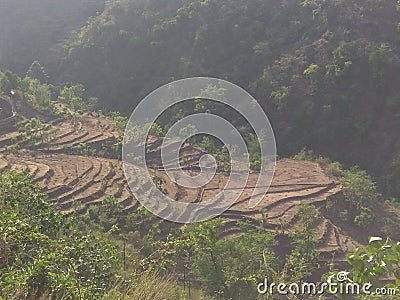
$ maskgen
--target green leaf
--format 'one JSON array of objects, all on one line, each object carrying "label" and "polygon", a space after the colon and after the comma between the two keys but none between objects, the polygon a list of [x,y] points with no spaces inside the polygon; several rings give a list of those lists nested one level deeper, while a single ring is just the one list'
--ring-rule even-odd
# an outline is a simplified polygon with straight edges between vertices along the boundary
[{"label": "green leaf", "polygon": [[381,241],[384,240],[380,237],[370,237],[369,240],[369,244],[373,244],[372,243],[377,241]]}]

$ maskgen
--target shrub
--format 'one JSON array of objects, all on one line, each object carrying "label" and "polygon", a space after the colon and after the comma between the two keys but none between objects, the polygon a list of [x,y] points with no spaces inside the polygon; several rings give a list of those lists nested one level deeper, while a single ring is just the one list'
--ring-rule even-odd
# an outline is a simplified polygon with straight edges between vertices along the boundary
[{"label": "shrub", "polygon": [[299,153],[293,156],[293,159],[298,160],[314,161],[315,159],[315,155],[313,151],[314,150],[309,150],[305,148],[303,148]]},{"label": "shrub", "polygon": [[356,208],[360,209],[364,206],[371,203],[379,198],[375,182],[372,179],[364,170],[360,170],[358,167],[354,167],[349,170],[344,171],[341,180],[343,186],[343,190],[346,200],[350,201]]},{"label": "shrub", "polygon": [[338,162],[332,162],[328,164],[325,169],[327,174],[330,176],[336,177],[340,177],[343,173],[342,165]]},{"label": "shrub", "polygon": [[343,221],[347,222],[349,219],[349,213],[347,209],[344,210],[339,213],[340,220],[341,219]]},{"label": "shrub", "polygon": [[46,201],[46,196],[37,185],[31,183],[27,174],[6,172],[0,176],[0,236],[4,237],[9,246],[9,255],[14,259],[0,270],[0,298],[13,299],[43,299],[51,294],[51,299],[93,299],[100,298],[107,289],[114,278],[118,262],[116,250],[106,241],[93,235],[85,235],[79,228],[72,216],[63,216],[56,207]]},{"label": "shrub", "polygon": [[372,209],[370,209],[366,207],[361,207],[360,213],[359,215],[355,217],[354,222],[357,225],[363,228],[366,228],[373,224],[375,220],[375,216],[371,210]]}]

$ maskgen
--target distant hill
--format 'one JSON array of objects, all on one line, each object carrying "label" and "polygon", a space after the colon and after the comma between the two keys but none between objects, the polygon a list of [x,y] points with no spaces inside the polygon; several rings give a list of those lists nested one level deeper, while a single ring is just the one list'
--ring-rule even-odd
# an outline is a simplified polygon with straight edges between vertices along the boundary
[{"label": "distant hill", "polygon": [[103,9],[105,0],[71,0],[67,1],[59,0],[0,0],[0,67],[3,69],[10,69],[20,75],[24,75],[34,60],[39,60],[42,62],[49,62],[53,52],[51,48],[62,42],[69,37],[72,30],[77,30],[86,23],[87,19]]}]

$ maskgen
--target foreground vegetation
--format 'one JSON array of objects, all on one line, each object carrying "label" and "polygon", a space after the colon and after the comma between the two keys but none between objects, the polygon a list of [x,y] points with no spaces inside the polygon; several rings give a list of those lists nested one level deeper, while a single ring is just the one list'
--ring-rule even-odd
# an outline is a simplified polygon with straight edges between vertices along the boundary
[{"label": "foreground vegetation", "polygon": [[[346,267],[354,280],[361,283],[371,282],[376,286],[400,287],[400,226],[398,221],[400,192],[400,141],[398,137],[400,102],[397,82],[400,74],[398,16],[399,3],[394,0],[359,1],[303,0],[286,2],[271,0],[170,0],[162,3],[156,0],[121,0],[105,1],[87,1],[87,10],[81,10],[82,1],[42,1],[40,5],[11,3],[18,13],[5,9],[0,11],[0,34],[6,41],[0,45],[2,64],[15,71],[0,71],[0,99],[4,105],[3,113],[17,133],[4,148],[4,154],[17,155],[24,151],[49,150],[54,121],[69,121],[77,132],[83,127],[82,115],[87,114],[99,119],[98,127],[107,131],[100,119],[107,119],[112,125],[111,130],[121,134],[127,122],[126,115],[108,110],[131,111],[132,95],[138,101],[151,90],[171,80],[200,74],[228,79],[251,91],[271,118],[277,136],[279,156],[318,162],[330,177],[342,185],[341,197],[313,205],[299,204],[291,229],[284,221],[276,231],[268,227],[268,211],[262,210],[260,219],[232,221],[220,218],[198,224],[180,226],[159,220],[143,208],[125,213],[116,195],[108,195],[84,210],[73,198],[67,214],[63,214],[26,172],[4,171],[0,174],[0,299],[116,299],[173,300],[194,299],[200,290],[204,299],[258,299],[257,284],[267,278],[271,282],[321,281]],[[174,107],[155,124],[150,124],[152,135],[162,137],[174,121],[189,113],[217,113],[233,121],[245,137],[250,150],[250,168],[256,172],[260,167],[259,144],[248,125],[232,111],[205,100],[199,95],[193,104]],[[350,232],[361,243],[367,245],[347,254],[347,265],[336,266],[320,256],[317,232],[323,219],[335,217],[339,227]],[[120,158],[122,138],[112,139],[98,148],[84,142],[58,151],[78,156]],[[217,156],[219,172],[227,173],[231,166],[226,147],[206,136],[198,136],[188,141],[191,145]],[[31,8],[36,17],[46,8],[54,9],[47,19],[26,17]],[[206,92],[224,96],[224,90],[212,85]],[[153,179],[162,189],[168,183],[157,174]],[[103,193],[110,183],[105,177],[100,183]],[[7,32],[10,23],[18,26],[16,32]],[[16,47],[13,35],[19,43],[36,47]],[[48,26],[43,32],[43,21],[61,26]],[[325,155],[345,163],[332,162]],[[197,128],[189,127],[185,131],[195,132]],[[58,40],[71,34],[67,41]],[[6,132],[8,127],[3,125],[0,130]]]},{"label": "foreground vegetation", "polygon": [[[62,215],[57,208],[46,201],[46,196],[39,187],[31,183],[27,174],[6,172],[0,176],[0,295],[7,299],[187,299],[189,289],[201,288],[210,299],[238,299],[257,299],[257,284],[267,278],[273,282],[303,282],[318,269],[318,253],[316,249],[315,231],[321,220],[319,211],[313,205],[301,205],[298,212],[299,227],[290,234],[292,245],[290,253],[284,258],[275,251],[278,245],[277,235],[265,232],[262,228],[252,229],[244,222],[238,222],[244,233],[235,238],[221,239],[225,219],[218,219],[171,230],[167,236],[162,235],[156,218],[143,209],[129,216],[123,226],[119,227],[114,218],[120,218],[117,204],[112,201],[105,201],[99,211],[94,208],[85,216],[74,214]],[[382,277],[388,275],[394,278],[390,286],[399,287],[400,245],[389,240],[385,242],[378,238],[371,238],[369,247],[365,250],[360,249],[347,255],[355,281],[362,283],[371,282],[380,287]],[[328,275],[334,273],[336,269],[331,269]]]},{"label": "foreground vegetation", "polygon": [[56,207],[46,202],[46,196],[39,187],[31,184],[26,174],[3,173],[0,180],[0,199],[1,212],[0,216],[1,256],[1,277],[0,286],[1,294],[7,298],[37,298],[47,294],[52,297],[57,298],[66,297],[84,299],[101,296],[110,287],[109,285],[115,277],[115,271],[118,265],[117,255],[116,251],[104,237],[98,237],[94,234],[87,234],[74,225],[74,217],[67,217],[61,214]]}]

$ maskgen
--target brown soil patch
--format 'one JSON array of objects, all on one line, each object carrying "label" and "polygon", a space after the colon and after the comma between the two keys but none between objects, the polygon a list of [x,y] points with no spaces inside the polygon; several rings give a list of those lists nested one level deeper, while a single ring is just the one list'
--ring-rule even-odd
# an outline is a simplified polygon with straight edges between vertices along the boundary
[{"label": "brown soil patch", "polygon": [[[48,143],[35,147],[34,151],[27,150],[11,154],[3,151],[19,133],[13,130],[0,136],[0,170],[10,169],[27,171],[35,182],[44,188],[51,202],[57,203],[63,211],[67,213],[76,210],[81,213],[85,213],[90,205],[101,205],[104,198],[110,195],[115,196],[122,205],[125,213],[133,212],[139,207],[139,203],[132,194],[125,179],[121,162],[116,159],[78,155],[69,155],[67,150],[82,143],[95,147],[100,147],[106,143],[113,145],[117,140],[118,134],[108,119],[92,114],[84,114],[79,126],[71,121],[59,120],[53,124]],[[341,187],[337,180],[326,175],[317,163],[287,159],[277,161],[275,175],[268,192],[254,209],[249,207],[249,200],[253,193],[258,177],[258,173],[251,173],[246,183],[246,187],[237,200],[223,215],[227,220],[222,238],[231,238],[241,234],[241,230],[235,225],[238,220],[246,220],[252,226],[258,227],[262,225],[265,230],[285,235],[297,226],[296,212],[299,204],[306,203],[315,205],[321,212],[324,218],[316,233],[320,243],[319,249],[325,259],[333,259],[343,262],[345,253],[361,246],[362,242],[357,237],[361,234],[358,228],[351,228],[340,220],[336,211],[326,209],[327,200],[338,204],[343,203]],[[159,154],[161,142],[159,138],[151,137],[148,142],[150,152],[147,157],[148,165],[155,165],[159,168],[150,172],[155,176],[162,176],[165,180],[163,188],[168,196],[182,202],[206,202],[220,194],[227,181],[227,175],[217,173],[205,187],[196,189],[180,188],[166,176],[166,170],[172,162],[160,166]],[[199,171],[198,161],[204,151],[186,144],[179,152],[185,162],[187,175],[196,176]],[[139,177],[134,183],[142,190],[150,189]],[[397,217],[400,213],[393,211],[393,217]],[[285,250],[289,245],[282,245]]]}]

